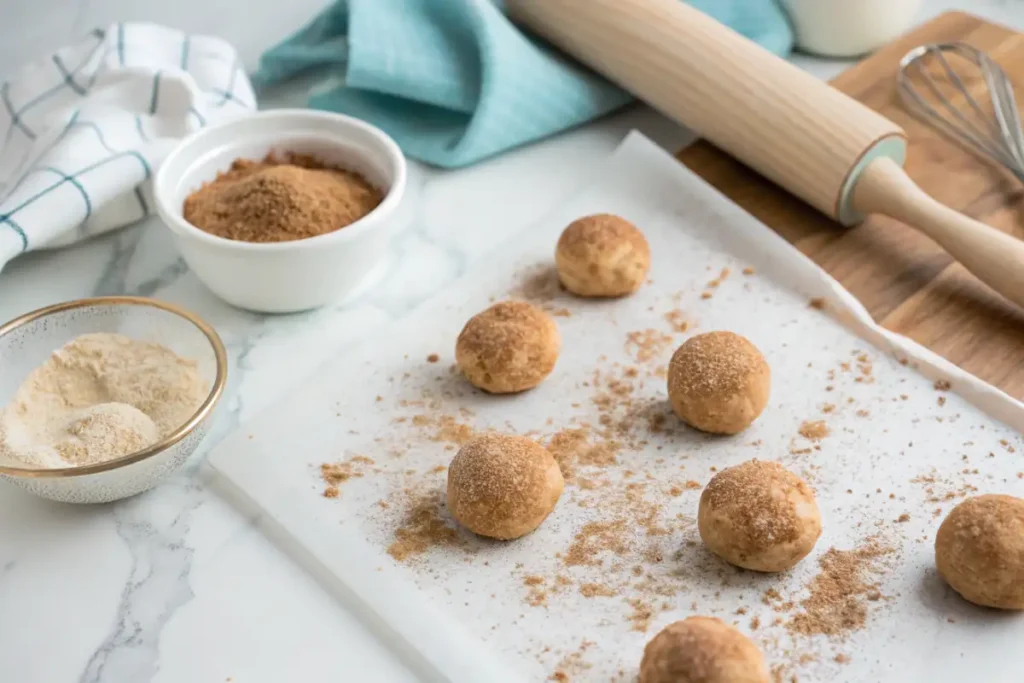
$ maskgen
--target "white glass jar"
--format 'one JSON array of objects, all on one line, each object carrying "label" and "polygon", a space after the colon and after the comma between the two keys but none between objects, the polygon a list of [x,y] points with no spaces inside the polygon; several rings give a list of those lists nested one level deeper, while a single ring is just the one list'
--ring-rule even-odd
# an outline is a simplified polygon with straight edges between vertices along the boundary
[{"label": "white glass jar", "polygon": [[797,47],[804,51],[819,55],[835,57],[853,57],[873,51],[896,38],[912,26],[924,0],[782,0],[782,4],[788,12],[795,30]]}]

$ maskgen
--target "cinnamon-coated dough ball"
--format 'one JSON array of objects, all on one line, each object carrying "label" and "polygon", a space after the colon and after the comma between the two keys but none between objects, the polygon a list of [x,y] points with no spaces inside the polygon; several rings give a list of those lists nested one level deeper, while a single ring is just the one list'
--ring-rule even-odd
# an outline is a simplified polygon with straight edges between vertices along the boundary
[{"label": "cinnamon-coated dough ball", "polygon": [[716,618],[695,616],[671,624],[658,633],[646,646],[640,668],[639,683],[769,683],[769,673],[759,648],[735,628]]},{"label": "cinnamon-coated dough ball", "polygon": [[939,573],[957,593],[967,600],[978,605],[1004,609],[1024,610],[1024,500],[1012,496],[989,494],[967,499],[952,509],[939,528],[935,544],[936,565]]},{"label": "cinnamon-coated dough ball", "polygon": [[629,221],[611,214],[598,214],[577,219],[563,231],[557,244],[555,257],[559,279],[568,291],[583,297],[618,297],[633,293],[644,283],[650,264],[650,248],[643,234]]},{"label": "cinnamon-coated dough ball", "polygon": [[470,319],[461,332],[456,343],[456,361],[459,368],[473,385],[488,392],[498,394],[519,392],[535,387],[553,370],[559,354],[561,341],[557,326],[551,317],[531,304],[521,301],[503,301],[495,304]]},{"label": "cinnamon-coated dough ball", "polygon": [[465,527],[479,535],[505,540],[518,538],[536,529],[554,508],[563,490],[564,482],[560,469],[549,451],[530,439],[514,435],[488,434],[473,439],[464,445],[453,459],[448,470],[447,505],[454,518]]},{"label": "cinnamon-coated dough ball", "polygon": [[691,426],[706,432],[731,435],[743,431],[760,415],[767,403],[770,392],[770,368],[759,350],[746,338],[729,331],[714,331],[694,336],[677,349],[670,362],[668,373],[668,392],[674,412]]},{"label": "cinnamon-coated dough ball", "polygon": [[698,531],[706,546],[721,559],[742,568],[765,572],[777,572],[790,569],[810,553],[821,533],[821,518],[814,494],[805,481],[775,462],[759,461],[755,459],[723,470],[713,477],[701,494],[698,513]]}]

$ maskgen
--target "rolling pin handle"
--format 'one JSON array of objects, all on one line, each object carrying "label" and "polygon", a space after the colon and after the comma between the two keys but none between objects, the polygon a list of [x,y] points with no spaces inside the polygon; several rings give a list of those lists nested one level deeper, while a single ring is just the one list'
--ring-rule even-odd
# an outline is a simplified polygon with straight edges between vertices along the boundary
[{"label": "rolling pin handle", "polygon": [[1024,242],[996,229],[953,210],[935,200],[914,183],[902,168],[893,159],[879,158],[868,165],[861,173],[853,189],[852,204],[859,212],[883,214],[902,222],[931,238],[976,277],[1007,299],[1024,308]]}]

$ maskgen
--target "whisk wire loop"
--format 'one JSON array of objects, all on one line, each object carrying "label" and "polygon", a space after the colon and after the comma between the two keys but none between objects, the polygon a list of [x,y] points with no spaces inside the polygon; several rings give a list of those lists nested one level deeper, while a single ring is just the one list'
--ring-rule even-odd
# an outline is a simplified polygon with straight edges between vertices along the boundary
[{"label": "whisk wire loop", "polygon": [[[963,43],[944,43],[920,46],[910,51],[901,60],[897,80],[897,88],[904,105],[914,114],[930,123],[943,133],[978,154],[992,158],[1006,167],[1024,183],[1024,136],[1012,82],[1000,66],[982,51]],[[972,93],[964,79],[973,80],[980,74],[993,109],[989,113]],[[968,75],[961,75],[948,58],[946,54],[954,54],[969,63],[975,71]],[[957,103],[946,95],[929,66],[939,66],[938,75],[955,90]]]}]

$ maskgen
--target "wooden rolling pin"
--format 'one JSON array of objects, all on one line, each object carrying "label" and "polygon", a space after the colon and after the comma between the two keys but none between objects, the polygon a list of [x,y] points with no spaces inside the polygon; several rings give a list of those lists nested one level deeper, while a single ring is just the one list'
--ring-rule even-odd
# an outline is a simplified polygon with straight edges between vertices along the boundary
[{"label": "wooden rolling pin", "polygon": [[891,216],[930,237],[981,280],[1019,306],[1024,307],[1024,243],[938,203],[915,184],[902,169],[906,151],[906,134],[893,122],[679,0],[505,0],[513,18],[845,226],[855,225],[871,212]]}]

